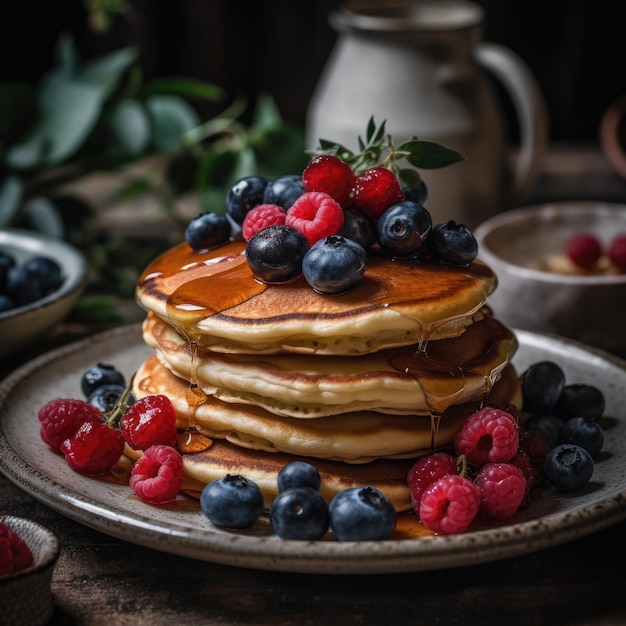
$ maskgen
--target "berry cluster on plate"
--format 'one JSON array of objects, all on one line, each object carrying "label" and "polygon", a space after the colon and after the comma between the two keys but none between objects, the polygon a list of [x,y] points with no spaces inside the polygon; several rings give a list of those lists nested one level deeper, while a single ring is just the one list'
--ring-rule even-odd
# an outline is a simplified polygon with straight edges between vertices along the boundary
[{"label": "berry cluster on plate", "polygon": [[456,534],[466,532],[477,519],[505,521],[530,502],[532,489],[546,482],[561,492],[573,492],[590,482],[594,469],[594,463],[604,444],[604,431],[600,422],[605,410],[605,396],[596,386],[585,384],[566,384],[565,374],[558,364],[551,361],[540,361],[531,366],[521,375],[522,409],[525,417],[522,423],[515,407],[502,408],[487,406],[472,414],[454,436],[454,453],[439,451],[418,460],[410,470],[407,479],[414,511],[424,525],[438,534]]},{"label": "berry cluster on plate", "polygon": [[[270,284],[284,283],[302,274],[314,291],[326,294],[340,294],[353,288],[362,279],[370,249],[375,246],[394,259],[419,259],[467,267],[475,258],[478,250],[474,236],[466,226],[452,221],[435,225],[426,206],[427,188],[416,168],[442,167],[463,159],[458,153],[429,142],[413,140],[395,147],[390,138],[384,143],[384,123],[378,128],[371,119],[365,140],[360,138],[361,152],[355,153],[339,145],[323,142],[321,152],[314,156],[301,174],[287,174],[272,180],[256,175],[244,177],[234,183],[227,194],[225,215],[214,212],[201,213],[188,224],[185,235],[188,243],[195,251],[218,246],[233,237],[241,236],[246,242],[246,258],[256,278]],[[406,160],[412,167],[399,167],[400,160]]]},{"label": "berry cluster on plate", "polygon": [[[458,534],[470,530],[474,521],[481,518],[503,523],[530,502],[533,489],[546,482],[562,493],[574,492],[590,482],[595,462],[604,444],[604,432],[601,422],[605,408],[605,396],[597,387],[581,383],[567,384],[562,368],[552,361],[534,363],[521,376],[523,421],[514,407],[486,406],[470,415],[455,437],[453,451],[437,451],[416,461],[407,476],[414,512],[426,528],[438,534]],[[158,395],[135,400],[125,384],[123,375],[112,365],[99,363],[85,371],[80,382],[84,398],[55,398],[39,409],[40,438],[55,452],[63,455],[73,471],[96,478],[110,474],[128,447],[139,453],[130,473],[129,486],[142,501],[157,506],[173,502],[181,491],[184,478],[182,456],[177,447],[176,417],[172,403],[166,396]],[[397,521],[396,511],[384,494],[372,487],[343,489],[328,504],[319,492],[321,479],[318,470],[309,463],[298,461],[286,464],[277,476],[278,493],[269,510],[269,522],[276,536],[283,539],[318,540],[330,530],[339,541],[385,540],[391,537]],[[227,475],[204,486],[200,500],[201,511],[217,527],[240,529],[254,524],[264,510],[264,498],[257,484],[240,475]]]}]

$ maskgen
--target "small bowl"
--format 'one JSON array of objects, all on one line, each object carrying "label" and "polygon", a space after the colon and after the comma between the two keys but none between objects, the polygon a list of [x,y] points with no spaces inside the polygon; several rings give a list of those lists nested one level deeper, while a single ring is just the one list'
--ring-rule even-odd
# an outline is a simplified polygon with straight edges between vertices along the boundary
[{"label": "small bowl", "polygon": [[46,256],[56,261],[61,267],[63,282],[57,290],[34,302],[5,312],[0,313],[0,358],[13,354],[35,342],[66,317],[78,300],[87,283],[88,274],[86,261],[82,254],[66,243],[34,232],[16,229],[2,229],[0,233],[0,248],[11,254],[19,264],[34,256]]},{"label": "small bowl", "polygon": [[33,626],[48,623],[54,612],[54,600],[51,588],[52,573],[60,552],[60,542],[54,533],[38,523],[22,518],[9,515],[0,515],[0,522],[6,524],[27,544],[33,555],[34,562],[32,566],[11,574],[0,575],[0,624],[10,624],[14,626],[26,625]]},{"label": "small bowl", "polygon": [[551,255],[563,255],[566,241],[577,232],[587,232],[595,235],[606,250],[615,236],[626,231],[626,205],[591,202],[560,202],[519,208],[497,215],[479,225],[474,231],[479,247],[479,257],[491,267],[498,277],[498,286],[487,302],[496,317],[509,326],[534,331],[541,331],[566,337],[622,355],[626,355],[626,273],[600,274],[584,273],[568,274],[533,268],[533,264]]}]

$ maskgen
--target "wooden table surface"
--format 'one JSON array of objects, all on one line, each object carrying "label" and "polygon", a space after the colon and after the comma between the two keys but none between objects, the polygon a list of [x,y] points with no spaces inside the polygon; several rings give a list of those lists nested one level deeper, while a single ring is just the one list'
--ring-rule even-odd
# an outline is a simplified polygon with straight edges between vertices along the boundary
[{"label": "wooden table surface", "polygon": [[[169,555],[107,536],[66,518],[37,502],[0,474],[0,512],[30,518],[54,530],[61,542],[61,554],[53,575],[52,587],[57,606],[51,625],[112,625],[257,624],[282,626],[410,624],[501,625],[506,623],[527,625],[552,624],[607,626],[626,625],[626,521],[583,538],[538,552],[486,564],[428,572],[386,575],[352,575],[330,576],[250,570]],[[538,188],[538,199],[568,199],[601,197],[614,201],[626,200],[626,185],[607,170],[600,154],[592,153],[593,161],[561,156],[549,162],[555,167]],[[0,365],[0,377],[31,356],[27,354]],[[75,328],[54,338],[55,345],[72,339]],[[575,181],[566,193],[560,180]]]}]

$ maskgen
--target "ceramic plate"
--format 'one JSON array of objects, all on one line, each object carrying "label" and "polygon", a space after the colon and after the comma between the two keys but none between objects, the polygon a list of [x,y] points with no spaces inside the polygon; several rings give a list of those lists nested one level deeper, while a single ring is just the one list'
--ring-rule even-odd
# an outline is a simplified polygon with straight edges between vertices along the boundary
[{"label": "ceramic plate", "polygon": [[181,497],[169,507],[153,507],[138,501],[127,485],[84,477],[70,470],[61,456],[53,454],[39,439],[37,411],[45,402],[57,396],[80,397],[80,379],[83,371],[98,361],[116,364],[129,378],[149,351],[142,341],[139,326],[125,327],[52,351],[18,369],[0,384],[0,469],[21,488],[41,502],[64,515],[94,529],[137,544],[191,558],[244,567],[308,573],[388,573],[438,569],[481,563],[532,552],[589,534],[626,518],[626,406],[622,400],[626,382],[626,363],[611,356],[559,338],[518,331],[521,346],[515,362],[519,372],[538,360],[554,360],[564,368],[568,383],[583,382],[600,386],[607,398],[605,446],[588,486],[572,495],[560,495],[548,488],[541,489],[528,508],[518,513],[509,523],[460,535],[374,542],[342,543],[331,540],[313,542],[285,541],[273,537],[266,519],[261,519],[245,532],[232,533],[214,528],[200,512],[197,501]]}]

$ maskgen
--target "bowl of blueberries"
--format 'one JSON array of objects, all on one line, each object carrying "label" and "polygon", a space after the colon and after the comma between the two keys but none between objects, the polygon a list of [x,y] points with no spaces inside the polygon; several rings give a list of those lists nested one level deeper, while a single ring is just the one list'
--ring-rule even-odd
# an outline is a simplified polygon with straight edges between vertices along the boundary
[{"label": "bowl of blueberries", "polygon": [[626,205],[588,201],[563,201],[523,207],[501,213],[478,226],[474,231],[479,247],[479,256],[491,267],[498,277],[498,287],[487,302],[497,317],[507,325],[526,330],[545,332],[576,340],[626,357],[626,219]]},{"label": "bowl of blueberries", "polygon": [[17,229],[0,229],[0,358],[4,358],[32,345],[46,335],[55,326],[66,317],[76,303],[86,285],[88,277],[87,263],[82,254],[64,241],[34,232]]}]

